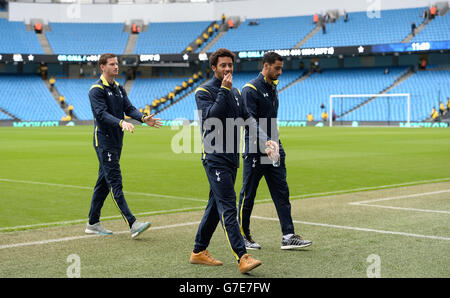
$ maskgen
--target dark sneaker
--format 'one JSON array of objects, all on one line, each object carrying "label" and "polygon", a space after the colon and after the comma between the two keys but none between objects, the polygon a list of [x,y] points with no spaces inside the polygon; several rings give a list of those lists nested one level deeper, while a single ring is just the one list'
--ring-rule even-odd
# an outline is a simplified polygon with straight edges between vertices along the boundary
[{"label": "dark sneaker", "polygon": [[310,246],[312,243],[312,241],[307,240],[303,240],[301,236],[293,234],[289,239],[285,240],[283,238],[282,242],[281,249],[288,250],[302,248]]},{"label": "dark sneaker", "polygon": [[258,250],[261,249],[261,246],[252,239],[251,235],[247,236],[242,237],[244,238],[244,240],[246,249],[254,250]]}]

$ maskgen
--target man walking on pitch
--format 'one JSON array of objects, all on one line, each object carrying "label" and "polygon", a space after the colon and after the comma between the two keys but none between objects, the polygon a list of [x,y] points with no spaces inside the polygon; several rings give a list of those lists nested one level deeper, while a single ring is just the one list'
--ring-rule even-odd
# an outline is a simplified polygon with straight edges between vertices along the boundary
[{"label": "man walking on pitch", "polygon": [[89,234],[113,234],[110,230],[105,229],[100,222],[100,215],[103,204],[108,194],[111,194],[114,202],[119,209],[122,216],[130,228],[131,237],[135,238],[150,227],[150,222],[144,223],[137,221],[129,209],[123,193],[122,178],[119,162],[122,150],[124,130],[134,133],[134,125],[124,120],[125,114],[136,120],[146,124],[152,127],[159,128],[161,125],[160,119],[152,118],[155,115],[145,116],[136,109],[131,103],[124,88],[115,81],[115,78],[118,74],[118,60],[115,54],[103,54],[99,59],[99,66],[102,72],[100,79],[90,88],[89,97],[94,118],[94,132],[93,141],[99,162],[99,170],[97,182],[94,189],[89,216],[89,220],[85,232]]},{"label": "man walking on pitch", "polygon": [[[281,228],[283,235],[281,249],[295,249],[309,246],[313,243],[307,240],[303,240],[302,237],[294,233],[294,227],[291,215],[291,207],[289,199],[289,190],[286,178],[285,153],[280,140],[279,143],[279,149],[280,159],[278,163],[269,164],[263,160],[267,152],[262,152],[252,153],[248,151],[249,146],[248,129],[245,130],[245,150],[243,154],[243,185],[240,193],[239,204],[239,222],[242,234],[244,238],[247,249],[261,249],[261,246],[253,240],[250,231],[250,218],[258,186],[263,175],[265,178],[280,221]],[[275,141],[278,140],[278,129],[276,125],[277,115],[279,102],[277,89],[278,79],[282,72],[283,64],[283,58],[278,54],[274,52],[267,52],[263,58],[263,68],[261,72],[258,76],[243,87],[242,94],[244,102],[249,114],[261,125],[262,122],[267,123],[267,133],[268,137]]]},{"label": "man walking on pitch", "polygon": [[[238,267],[241,273],[246,273],[260,265],[261,261],[254,259],[247,254],[244,241],[239,229],[237,219],[235,184],[237,169],[239,165],[239,130],[236,124],[232,126],[226,125],[230,120],[234,121],[239,118],[245,120],[250,118],[244,107],[242,98],[239,90],[233,87],[233,70],[235,55],[227,49],[219,49],[210,56],[210,65],[214,74],[213,78],[197,89],[195,95],[197,106],[200,113],[202,137],[202,162],[210,185],[209,200],[195,238],[195,244],[189,260],[193,264],[203,264],[215,266],[224,264],[213,258],[207,250],[212,236],[220,220],[226,238],[234,256],[238,263]],[[277,148],[277,144],[268,140],[267,136],[262,132],[258,143],[263,147],[269,144]],[[252,127],[256,130],[256,121],[250,119]]]}]

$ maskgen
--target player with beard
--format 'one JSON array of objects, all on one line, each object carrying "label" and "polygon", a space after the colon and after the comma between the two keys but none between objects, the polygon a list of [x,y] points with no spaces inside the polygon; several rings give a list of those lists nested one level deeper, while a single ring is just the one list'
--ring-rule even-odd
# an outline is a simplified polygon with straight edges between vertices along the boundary
[{"label": "player with beard", "polygon": [[250,219],[258,186],[261,179],[264,175],[266,181],[279,218],[283,236],[282,240],[281,249],[294,249],[306,247],[313,243],[294,233],[294,227],[291,215],[291,207],[289,199],[289,190],[286,177],[285,152],[281,143],[278,139],[277,116],[279,103],[277,87],[278,79],[282,72],[284,62],[282,57],[275,52],[267,52],[263,58],[263,68],[259,76],[243,86],[242,94],[247,112],[257,121],[260,128],[265,131],[269,139],[279,143],[279,154],[278,159],[272,163],[265,162],[267,152],[261,151],[254,153],[250,151],[249,130],[245,130],[245,149],[243,155],[243,185],[240,193],[239,206],[239,224],[247,249],[261,249],[260,245],[253,240],[250,231]]},{"label": "player with beard", "polygon": [[[256,121],[250,117],[244,106],[240,91],[233,86],[233,71],[235,56],[231,51],[222,48],[213,53],[210,57],[210,64],[214,77],[196,90],[195,97],[201,120],[202,148],[202,161],[210,187],[209,192],[209,199],[195,239],[195,245],[190,257],[190,263],[216,266],[223,265],[221,261],[214,259],[207,250],[212,236],[220,220],[228,243],[238,263],[238,267],[241,273],[246,273],[260,265],[261,261],[253,259],[246,251],[244,240],[239,230],[239,226],[237,221],[236,194],[234,189],[237,171],[239,164],[239,125],[228,126],[227,122],[239,119],[249,120],[255,132],[257,128]],[[269,149],[269,154],[278,149],[276,143],[269,140],[263,131],[259,135],[258,144],[263,148],[269,145],[275,149]],[[252,140],[257,141],[251,135]]]}]

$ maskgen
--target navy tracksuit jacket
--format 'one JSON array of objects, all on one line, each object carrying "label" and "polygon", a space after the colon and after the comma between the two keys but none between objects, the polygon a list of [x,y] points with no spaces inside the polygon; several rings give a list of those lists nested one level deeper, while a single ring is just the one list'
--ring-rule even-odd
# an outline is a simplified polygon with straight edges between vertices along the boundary
[{"label": "navy tracksuit jacket", "polygon": [[94,131],[93,142],[99,162],[99,169],[98,178],[94,189],[89,216],[89,224],[94,224],[100,221],[100,217],[101,209],[105,200],[110,192],[124,219],[130,227],[136,219],[129,209],[123,193],[122,178],[119,162],[123,143],[123,132],[121,126],[121,122],[126,114],[134,119],[142,122],[144,117],[131,103],[127,96],[125,89],[116,82],[110,85],[102,75],[99,80],[92,86],[89,92],[89,98],[94,118]]},{"label": "navy tracksuit jacket", "polygon": [[[227,120],[233,120],[239,118],[245,120],[250,117],[244,106],[240,91],[234,87],[231,91],[221,86],[222,82],[214,76],[211,80],[207,82],[197,89],[195,95],[197,106],[200,112],[202,140],[202,159],[206,174],[210,185],[209,200],[197,232],[194,250],[202,251],[207,248],[219,221],[221,221],[226,237],[234,256],[238,260],[247,252],[236,218],[237,214],[236,205],[236,194],[234,188],[237,170],[239,166],[239,150],[240,139],[239,135],[240,127],[226,125]],[[264,144],[268,137],[261,133],[259,141]],[[252,122],[255,129],[256,129],[256,122]]]},{"label": "navy tracksuit jacket", "polygon": [[[243,154],[243,185],[240,193],[239,204],[239,222],[242,235],[250,236],[250,218],[258,186],[263,175],[265,177],[272,199],[275,205],[280,222],[281,228],[283,235],[294,233],[294,228],[291,216],[291,206],[289,200],[289,190],[286,178],[285,153],[280,140],[279,142],[280,158],[281,163],[279,167],[275,167],[270,163],[264,162],[265,158],[267,161],[267,155],[264,151],[252,152],[248,150],[250,143],[248,129],[245,130],[245,150]],[[261,125],[263,121],[266,128],[261,128],[266,132],[268,137],[275,141],[278,140],[278,129],[276,125],[277,115],[279,102],[276,87],[278,80],[270,84],[266,81],[264,76],[260,73],[258,76],[243,87],[242,94],[247,112]]]}]

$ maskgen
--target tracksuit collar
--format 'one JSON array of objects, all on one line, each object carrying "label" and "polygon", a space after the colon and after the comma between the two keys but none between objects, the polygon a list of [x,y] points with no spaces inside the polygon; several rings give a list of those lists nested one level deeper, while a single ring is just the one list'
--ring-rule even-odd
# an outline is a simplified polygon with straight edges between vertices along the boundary
[{"label": "tracksuit collar", "polygon": [[212,79],[212,82],[214,86],[219,87],[222,85],[222,81],[220,80],[214,75]]},{"label": "tracksuit collar", "polygon": [[265,83],[271,85],[275,87],[278,85],[279,81],[280,80],[275,80],[271,82],[273,83],[269,83],[266,78],[261,72],[259,75],[259,79],[263,80]]},{"label": "tracksuit collar", "polygon": [[[103,85],[106,86],[111,87],[107,80],[106,79],[103,75],[103,73],[100,78],[100,81],[101,79]],[[120,84],[114,80],[114,84],[118,86]]]}]

